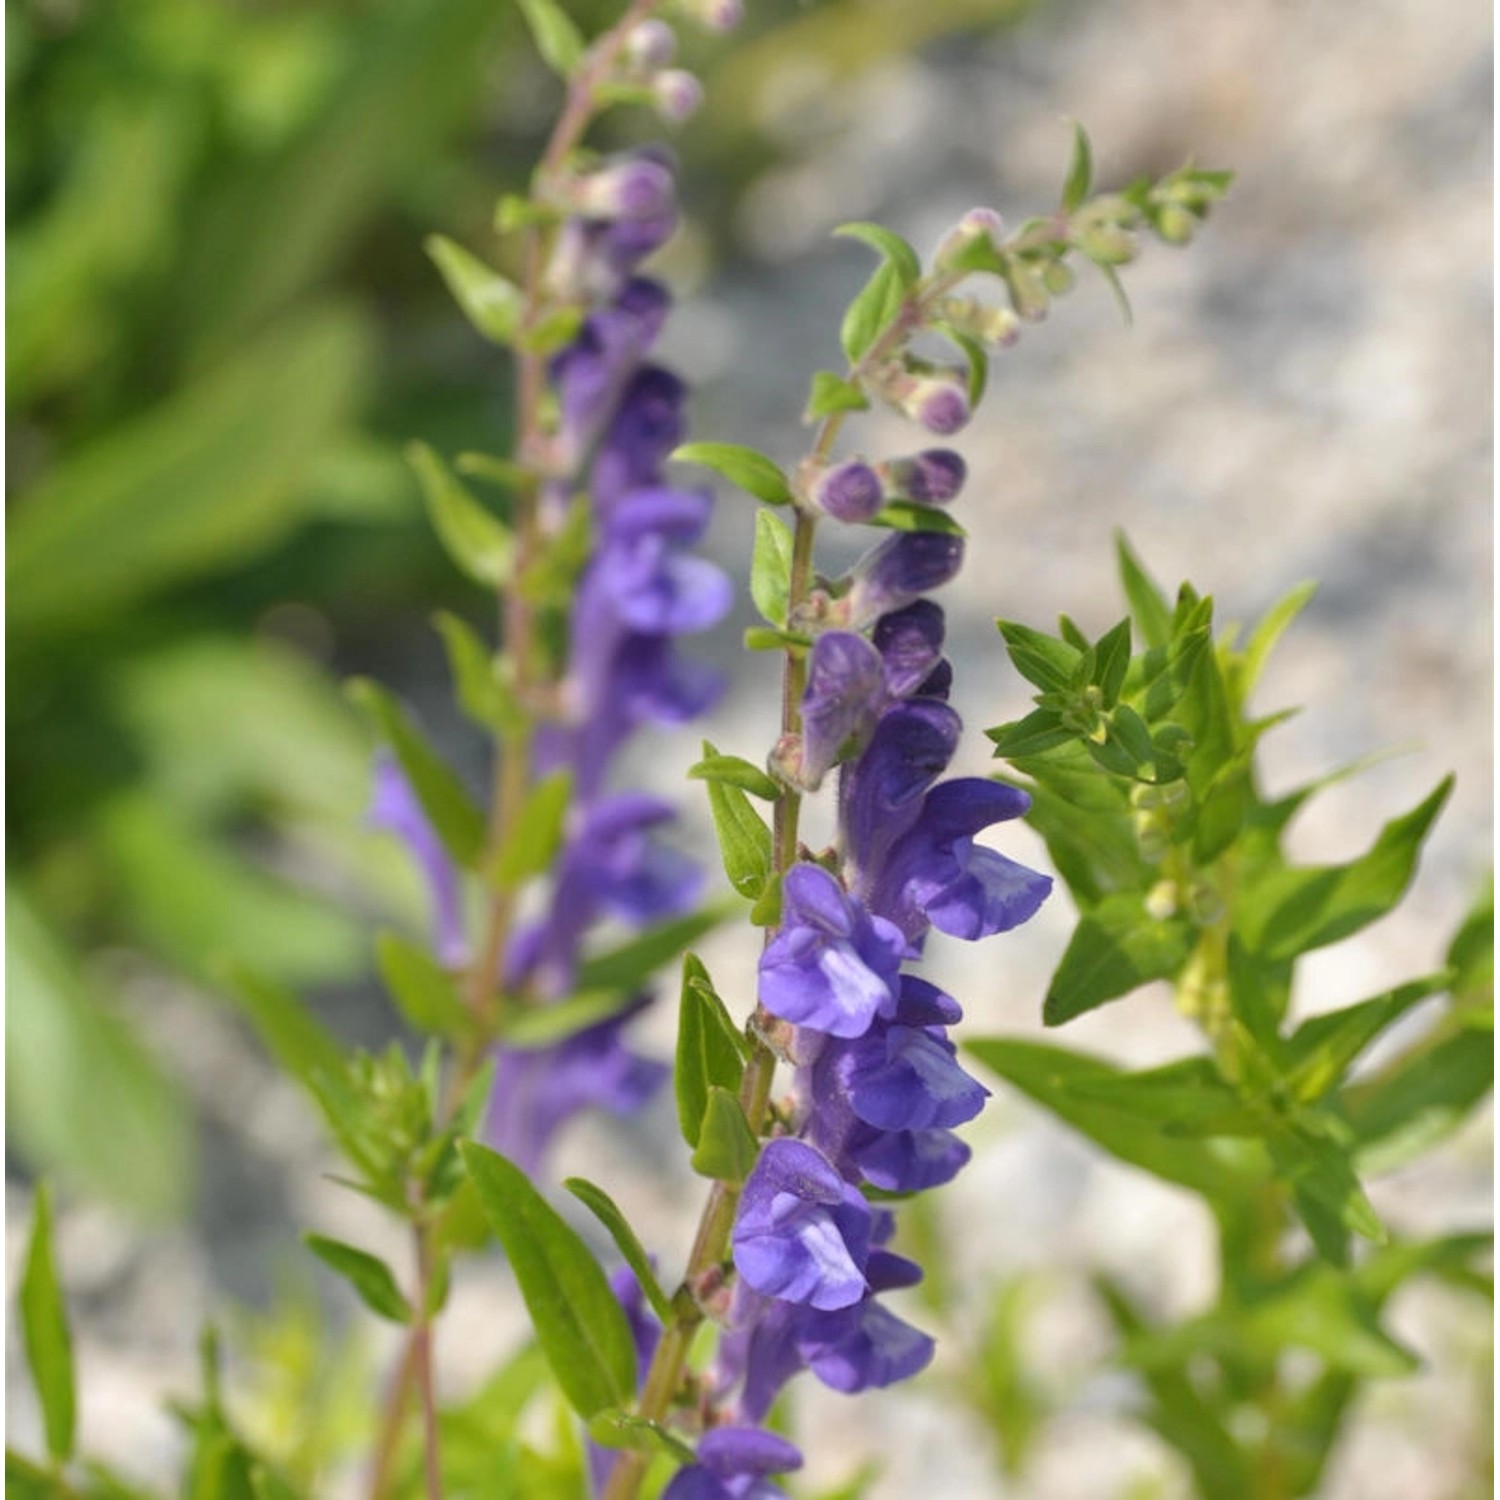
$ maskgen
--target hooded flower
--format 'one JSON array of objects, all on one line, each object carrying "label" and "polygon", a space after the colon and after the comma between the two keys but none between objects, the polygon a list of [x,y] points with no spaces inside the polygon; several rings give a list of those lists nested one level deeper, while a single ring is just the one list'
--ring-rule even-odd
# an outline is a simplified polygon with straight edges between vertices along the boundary
[{"label": "hooded flower", "polygon": [[817,865],[797,864],[784,879],[782,924],[760,958],[760,1002],[774,1016],[836,1036],[858,1036],[868,1029],[877,1014],[894,1010],[897,973],[906,945],[892,923],[870,915],[860,903],[847,895],[834,877]]},{"label": "hooded flower", "polygon": [[663,1494],[662,1500],[784,1500],[784,1491],[769,1482],[768,1475],[802,1467],[801,1452],[786,1439],[757,1427],[726,1426],[709,1429],[698,1442],[696,1463],[679,1470]]},{"label": "hooded flower", "polygon": [[788,1138],[769,1142],[744,1186],[733,1236],[734,1263],[746,1285],[767,1296],[828,1311],[850,1306],[862,1298],[868,1286],[864,1271],[870,1248],[872,1214],[863,1197],[812,1146]]}]

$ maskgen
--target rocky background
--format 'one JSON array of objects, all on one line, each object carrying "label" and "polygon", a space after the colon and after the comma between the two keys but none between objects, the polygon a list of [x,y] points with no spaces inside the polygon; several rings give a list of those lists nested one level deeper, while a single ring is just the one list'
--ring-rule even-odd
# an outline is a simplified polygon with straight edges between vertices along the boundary
[{"label": "rocky background", "polygon": [[[1189,250],[1152,249],[1125,274],[1136,322],[1125,328],[1104,285],[1089,278],[994,366],[991,401],[961,442],[972,468],[963,508],[972,561],[948,595],[959,706],[973,732],[962,771],[987,769],[981,727],[1021,715],[1028,700],[992,633],[996,613],[1045,626],[1063,609],[1096,633],[1123,612],[1113,575],[1112,532],[1122,528],[1169,589],[1184,577],[1217,597],[1220,619],[1251,619],[1302,579],[1322,586],[1266,676],[1263,706],[1306,705],[1264,748],[1274,787],[1392,747],[1400,752],[1321,798],[1294,836],[1302,858],[1346,858],[1451,768],[1459,780],[1408,901],[1393,918],[1311,962],[1298,1002],[1308,1012],[1344,1003],[1434,965],[1486,868],[1491,844],[1491,40],[1488,14],[1460,0],[1135,0],[1111,5],[1055,0],[978,42],[965,36],[834,80],[812,66],[737,77],[755,117],[784,150],[736,202],[734,255],[707,275],[690,239],[676,268],[693,292],[673,331],[669,354],[698,385],[697,435],[755,442],[790,460],[807,372],[832,360],[839,310],[864,270],[863,251],[826,234],[848,218],[878,218],[927,247],[964,208],[988,202],[1016,221],[1051,204],[1067,160],[1069,116],[1088,125],[1104,185],[1196,158],[1239,174],[1231,198]],[[848,1403],[807,1384],[802,1408],[814,1480],[836,1481],[873,1454],[882,1468],[872,1496],[1069,1500],[1186,1493],[1172,1457],[1129,1419],[1129,1382],[1096,1373],[1110,1343],[1088,1297],[1087,1272],[1105,1266],[1170,1314],[1195,1308],[1213,1289],[1209,1232],[1195,1201],[1115,1166],[1023,1103],[1001,1095],[971,1132],[977,1159],[938,1207],[976,1315],[996,1279],[1025,1277],[1027,1360],[1054,1413],[1023,1479],[1001,1485],[984,1430],[959,1413],[940,1366],[917,1387]],[[88,1443],[144,1477],[169,1465],[178,1438],[161,1400],[191,1389],[200,1320],[232,1301],[254,1306],[301,1270],[293,1232],[303,1225],[379,1247],[390,1235],[373,1210],[330,1186],[314,1121],[225,1012],[162,984],[137,995],[136,1012],[191,1086],[208,1142],[204,1192],[191,1225],[147,1238],[101,1207],[73,1206],[60,1222],[60,1255],[74,1304]],[[1431,1361],[1416,1379],[1373,1388],[1329,1473],[1329,1500],[1448,1500],[1480,1492],[1488,1437],[1488,1335],[1468,1302],[1417,1289],[1394,1305],[1394,1327]],[[555,1164],[610,1184],[633,1217],[652,1215],[668,1258],[687,1238],[699,1195],[678,1157],[669,1100],[634,1124],[575,1128]],[[962,1000],[977,1032],[1037,1034],[1040,998],[1071,921],[1060,898],[1024,931],[978,948],[933,945],[934,976]],[[1419,1169],[1375,1184],[1375,1204],[1394,1227],[1435,1231],[1490,1222],[1489,1123],[1481,1121]],[[521,1326],[504,1277],[489,1266],[462,1280],[444,1334],[444,1378],[455,1390],[491,1363]],[[1164,995],[1141,995],[1073,1023],[1066,1041],[1140,1064],[1181,1053],[1195,1041]],[[758,759],[772,718],[774,662],[738,659],[729,626],[711,648],[734,668],[734,689],[705,730],[722,748]],[[754,944],[729,930],[703,946],[724,994],[748,997]],[[379,1042],[387,1014],[364,988],[326,997],[345,1033]],[[750,509],[726,497],[713,530],[718,555],[744,573]],[[37,1422],[12,1339],[6,1348],[11,1439],[29,1448]],[[693,746],[639,745],[640,777],[674,787]],[[13,1286],[29,1214],[26,1186],[7,1183],[7,1264]],[[874,454],[907,438],[875,419],[858,438]],[[398,686],[418,697],[439,691],[424,657]],[[1008,853],[1044,858],[1025,830],[1006,830]],[[670,1045],[670,1017],[652,1020],[656,1045]]]}]

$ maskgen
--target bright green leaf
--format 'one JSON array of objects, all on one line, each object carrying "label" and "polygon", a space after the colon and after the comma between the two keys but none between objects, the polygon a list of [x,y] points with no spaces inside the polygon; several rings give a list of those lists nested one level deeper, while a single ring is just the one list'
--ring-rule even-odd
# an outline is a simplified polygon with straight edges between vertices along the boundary
[{"label": "bright green leaf", "polygon": [[518,0],[538,50],[545,62],[562,77],[570,76],[584,54],[586,43],[576,24],[555,0]]},{"label": "bright green leaf", "polygon": [[511,738],[520,734],[527,725],[526,713],[504,677],[500,664],[471,628],[456,616],[444,611],[436,614],[435,623],[443,638],[460,706],[471,720],[501,737]]},{"label": "bright green leaf", "polygon": [[805,421],[814,422],[840,412],[869,409],[870,401],[859,385],[830,371],[823,370],[814,373],[805,414]]},{"label": "bright green leaf", "polygon": [[514,543],[509,529],[462,485],[436,453],[425,444],[413,443],[406,449],[408,460],[420,481],[434,529],[454,564],[475,582],[496,590],[505,587],[511,579],[514,560]]},{"label": "bright green leaf", "polygon": [[1196,939],[1196,931],[1185,917],[1154,918],[1146,909],[1143,895],[1136,892],[1120,892],[1105,898],[1081,917],[1050,984],[1043,1011],[1044,1024],[1055,1027],[1153,980],[1174,977],[1188,958]]},{"label": "bright green leaf", "polygon": [[580,967],[576,983],[579,991],[623,990],[634,991],[664,965],[673,960],[702,935],[725,920],[737,903],[730,901],[725,904],[715,905],[653,927],[621,946],[585,960]]},{"label": "bright green leaf", "polygon": [[304,1243],[316,1256],[347,1281],[368,1308],[382,1318],[404,1324],[412,1321],[413,1312],[410,1304],[400,1290],[391,1271],[380,1259],[355,1247],[324,1236],[309,1233],[303,1235]]},{"label": "bright green leaf", "polygon": [[742,1183],[753,1169],[759,1153],[759,1143],[736,1096],[725,1088],[713,1084],[709,1089],[697,1145],[692,1153],[691,1164],[695,1172],[706,1177],[735,1184]]},{"label": "bright green leaf", "polygon": [[793,545],[793,530],[770,511],[760,510],[756,514],[750,588],[753,601],[765,619],[778,629],[788,623]]},{"label": "bright green leaf", "polygon": [[945,511],[915,502],[897,500],[886,504],[864,523],[899,531],[912,532],[932,532],[963,537],[967,533],[955,518]]},{"label": "bright green leaf", "polygon": [[883,261],[848,307],[841,328],[841,344],[851,364],[858,366],[901,313],[908,293],[900,272],[890,261]]},{"label": "bright green leaf", "polygon": [[690,779],[722,783],[737,787],[764,800],[775,801],[781,794],[781,787],[768,773],[741,757],[729,755],[716,755],[699,761],[687,772]]},{"label": "bright green leaf", "polygon": [[390,931],[383,931],[376,938],[377,963],[385,986],[405,1019],[419,1032],[447,1036],[461,1035],[469,1030],[472,1018],[460,997],[453,978],[426,950]]},{"label": "bright green leaf", "polygon": [[869,222],[851,222],[839,226],[833,231],[834,235],[858,239],[873,247],[894,270],[904,287],[911,287],[920,280],[922,272],[921,262],[914,249],[900,236],[881,225]]},{"label": "bright green leaf", "polygon": [[[772,833],[741,788],[710,780],[707,785],[710,809],[720,846],[725,872],[733,888],[742,896],[754,901],[761,895],[772,872]],[[716,757],[720,752],[706,740],[703,746],[704,758]]]},{"label": "bright green leaf", "polygon": [[56,1462],[64,1462],[72,1455],[75,1425],[75,1384],[73,1354],[64,1301],[54,1259],[49,1191],[43,1182],[36,1187],[32,1232],[19,1291],[19,1303],[26,1358],[42,1409],[48,1452]]},{"label": "bright green leaf", "polygon": [[745,1061],[738,1033],[701,960],[689,953],[684,958],[674,1076],[674,1083],[680,1128],[688,1146],[697,1147],[711,1087],[716,1085],[732,1092],[738,1091]]},{"label": "bright green leaf", "polygon": [[477,331],[494,342],[505,345],[511,341],[519,323],[524,299],[519,288],[464,248],[441,235],[431,235],[425,242],[425,248],[461,309]]},{"label": "bright green leaf", "polygon": [[672,1323],[674,1315],[670,1300],[663,1291],[657,1279],[648,1256],[637,1235],[613,1200],[603,1189],[581,1177],[571,1177],[564,1181],[564,1187],[589,1209],[608,1231],[636,1279],[646,1299],[664,1326]]},{"label": "bright green leaf", "polygon": [[572,779],[570,771],[562,770],[545,776],[530,787],[491,873],[495,884],[502,889],[511,889],[548,869],[561,844],[565,821],[572,795]]},{"label": "bright green leaf", "polygon": [[1093,181],[1093,167],[1091,146],[1088,135],[1080,124],[1074,120],[1072,157],[1061,195],[1061,206],[1064,213],[1071,214],[1078,210],[1089,196]]},{"label": "bright green leaf", "polygon": [[775,506],[789,505],[794,497],[782,470],[766,456],[753,449],[738,444],[699,442],[679,446],[670,456],[673,461],[697,464],[708,468],[763,503]]},{"label": "bright green leaf", "polygon": [[464,1141],[459,1148],[490,1223],[511,1264],[537,1336],[560,1387],[575,1411],[585,1419],[606,1408],[627,1406],[635,1398],[636,1356],[628,1321],[603,1272],[583,1241],[542,1198],[522,1171],[504,1157],[472,1141]]}]

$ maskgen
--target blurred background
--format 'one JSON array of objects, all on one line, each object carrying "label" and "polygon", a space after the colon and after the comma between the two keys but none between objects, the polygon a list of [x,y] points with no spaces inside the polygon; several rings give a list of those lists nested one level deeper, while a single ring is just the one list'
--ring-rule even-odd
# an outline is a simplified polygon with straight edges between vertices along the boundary
[{"label": "blurred background", "polygon": [[[506,448],[507,370],[453,309],[420,244],[434,230],[485,251],[495,198],[521,184],[558,100],[507,0],[15,0],[9,5],[7,1266],[12,1287],[35,1173],[61,1186],[60,1251],[79,1336],[85,1444],[145,1477],[168,1469],[178,1436],[162,1402],[189,1389],[202,1319],[225,1317],[259,1416],[357,1440],[366,1372],[386,1347],[347,1343],[294,1237],[305,1226],[379,1245],[375,1213],[324,1181],[317,1124],[214,991],[215,963],[238,955],[309,993],[341,1036],[376,1046],[399,1026],[369,977],[368,922],[420,918],[420,897],[395,851],[362,830],[369,748],[337,685],[356,671],[390,681],[476,782],[483,751],[454,713],[430,614],[442,606],[484,621],[484,600],[444,565],[399,450],[416,435],[444,450]],[[833,361],[839,311],[865,273],[867,252],[827,232],[849,218],[881,218],[926,250],[966,207],[993,203],[1014,223],[1056,200],[1075,116],[1091,131],[1103,186],[1196,159],[1239,174],[1231,198],[1190,250],[1152,249],[1126,272],[1136,323],[1124,327],[1103,284],[1088,280],[994,366],[992,402],[966,434],[971,565],[947,596],[971,773],[986,769],[980,727],[1021,715],[1028,697],[995,648],[994,614],[1045,625],[1064,609],[1095,634],[1120,616],[1110,533],[1123,527],[1163,584],[1188,578],[1243,620],[1307,577],[1323,587],[1268,676],[1266,707],[1308,706],[1266,745],[1277,785],[1391,746],[1404,752],[1330,794],[1297,834],[1305,858],[1346,858],[1451,768],[1459,782],[1406,907],[1370,933],[1318,956],[1302,1007],[1323,1010],[1432,967],[1482,877],[1491,850],[1491,39],[1488,15],[1463,0],[750,0],[748,25],[731,42],[688,41],[710,103],[679,137],[690,221],[662,268],[683,299],[666,352],[696,387],[695,436],[755,443],[791,460],[808,373]],[[1088,1269],[1103,1264],[1174,1314],[1208,1297],[1214,1273],[1197,1204],[1109,1164],[1021,1103],[1001,1097],[973,1132],[977,1164],[941,1199],[960,1285],[1014,1285],[1040,1416],[1026,1469],[1002,1486],[984,1424],[956,1413],[941,1381],[852,1403],[809,1392],[829,1483],[878,1453],[880,1495],[1091,1497],[1182,1493],[1168,1453],[1128,1420],[1129,1382],[1094,1373],[1108,1346],[1086,1294]],[[1372,1394],[1330,1473],[1330,1496],[1445,1500],[1471,1492],[1488,1458],[1487,1336],[1462,1304],[1420,1291],[1395,1306],[1395,1328],[1431,1358],[1426,1374]],[[1057,903],[1002,950],[934,949],[937,972],[983,1031],[1031,1034],[1070,916]],[[668,1258],[696,1207],[665,1105],[624,1132],[579,1128],[556,1172],[581,1164],[658,1224]],[[1482,1121],[1417,1174],[1376,1183],[1375,1204],[1399,1228],[1465,1227],[1489,1221],[1489,1143]],[[1070,1027],[1074,1044],[1144,1063],[1193,1045],[1167,1001],[1144,996]],[[466,1283],[447,1355],[455,1388],[493,1364],[520,1327],[501,1273]],[[774,663],[740,659],[733,623],[704,647],[733,670],[733,688],[705,733],[755,760],[767,739]],[[749,937],[724,932],[704,949],[725,994],[748,994]],[[750,507],[726,497],[711,545],[743,575]],[[636,749],[638,777],[672,787],[696,750],[659,741]],[[11,1438],[27,1446],[36,1423],[24,1377],[8,1382]],[[876,418],[860,439],[875,454],[909,440]],[[604,0],[568,0],[587,27],[613,15]],[[1019,831],[1008,851],[1043,858]]]}]

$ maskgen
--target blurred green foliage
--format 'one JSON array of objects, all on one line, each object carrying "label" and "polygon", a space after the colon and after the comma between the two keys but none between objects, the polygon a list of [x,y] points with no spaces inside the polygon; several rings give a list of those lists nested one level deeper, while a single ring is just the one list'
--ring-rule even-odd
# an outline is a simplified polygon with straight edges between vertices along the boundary
[{"label": "blurred green foliage", "polygon": [[[397,677],[438,668],[425,623],[435,605],[473,615],[481,597],[442,566],[400,451],[416,435],[445,450],[506,448],[506,370],[461,322],[421,248],[434,227],[483,246],[495,199],[522,184],[559,98],[507,0],[323,0],[307,3],[141,0],[126,7],[21,0],[7,9],[9,87],[8,612],[11,937],[7,1033],[13,1140],[27,1161],[150,1213],[181,1209],[193,1184],[191,1120],[177,1084],[119,1011],[122,983],[171,974],[205,987],[226,957],[292,984],[350,979],[368,963],[351,905],[418,903],[395,854],[360,831],[369,745],[332,675],[351,666]],[[704,117],[679,140],[696,212],[714,214],[788,145],[764,135],[760,89],[784,64],[816,65],[832,82],[949,32],[1004,23],[1019,0],[761,1],[733,49],[684,35],[686,63],[721,54]],[[590,33],[615,13],[610,0],[569,0],[569,10]]]}]

